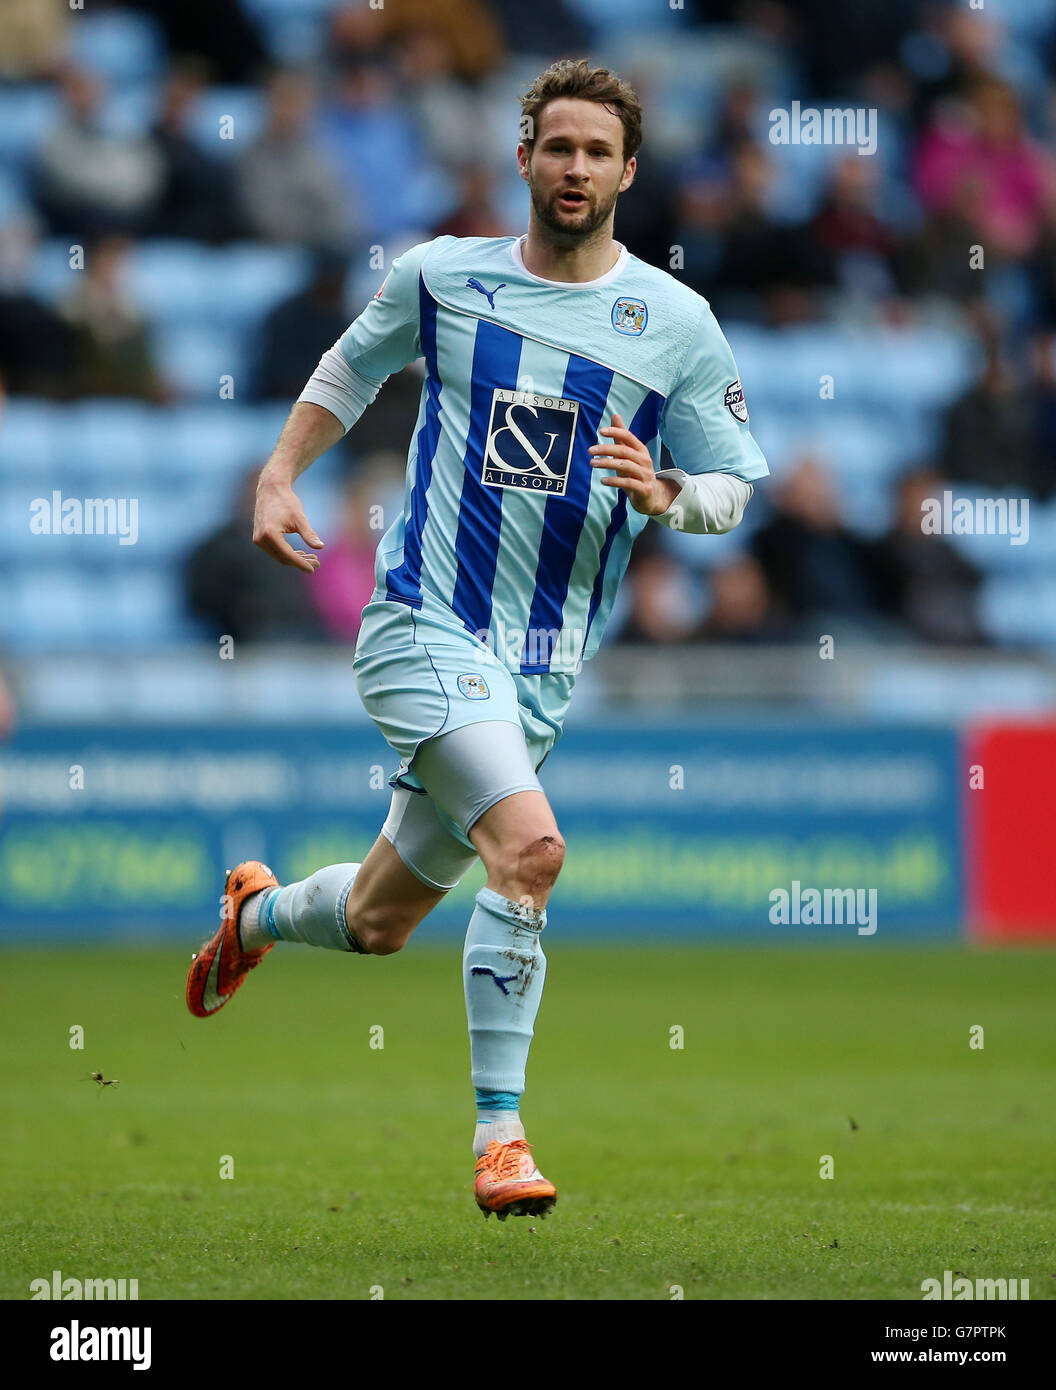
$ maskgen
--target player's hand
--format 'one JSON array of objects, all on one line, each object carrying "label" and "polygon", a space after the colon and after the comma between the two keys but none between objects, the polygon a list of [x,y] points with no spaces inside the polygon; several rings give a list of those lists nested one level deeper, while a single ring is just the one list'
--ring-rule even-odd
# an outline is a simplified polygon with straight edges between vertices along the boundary
[{"label": "player's hand", "polygon": [[593,455],[592,467],[610,469],[613,475],[602,478],[602,485],[624,489],[635,510],[650,517],[667,511],[680,491],[679,484],[670,479],[661,479],[656,476],[653,460],[644,444],[626,428],[620,414],[613,414],[610,426],[599,430],[599,434],[610,437],[612,443],[600,443],[590,446],[588,452]]},{"label": "player's hand", "polygon": [[253,543],[284,565],[291,566],[312,574],[320,565],[319,557],[293,548],[286,539],[287,534],[296,534],[312,549],[323,549],[324,543],[316,534],[308,522],[299,499],[288,484],[270,480],[262,475],[257,488],[253,532]]}]

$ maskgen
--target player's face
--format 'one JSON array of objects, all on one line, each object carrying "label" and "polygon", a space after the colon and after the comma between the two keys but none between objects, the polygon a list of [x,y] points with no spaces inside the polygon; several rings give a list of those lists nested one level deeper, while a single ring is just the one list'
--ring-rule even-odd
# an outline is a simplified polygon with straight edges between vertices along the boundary
[{"label": "player's face", "polygon": [[551,232],[570,245],[583,240],[611,221],[616,198],[632,182],[637,161],[623,159],[623,126],[618,116],[599,103],[580,99],[563,98],[548,103],[537,120],[535,143],[530,158],[523,144],[517,148],[521,175],[529,184],[534,214]]}]

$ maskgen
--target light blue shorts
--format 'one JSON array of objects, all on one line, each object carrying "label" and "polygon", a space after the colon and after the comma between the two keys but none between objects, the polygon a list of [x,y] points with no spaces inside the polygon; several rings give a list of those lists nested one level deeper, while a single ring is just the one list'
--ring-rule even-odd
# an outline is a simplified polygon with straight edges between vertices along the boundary
[{"label": "light blue shorts", "polygon": [[[456,847],[468,866],[475,854],[467,833],[475,817],[504,796],[538,785],[533,776],[558,740],[575,678],[565,673],[526,675],[511,671],[474,635],[444,626],[399,603],[377,598],[366,606],[352,667],[365,710],[403,762],[390,779],[395,794],[385,833],[418,876],[438,887],[449,887],[451,856]],[[414,762],[423,743],[477,725],[481,725],[481,755],[474,760],[472,787],[429,758],[432,786],[424,786]],[[417,801],[426,796],[433,803],[429,819],[457,844],[437,845],[437,860],[445,865],[442,873],[430,873],[429,853],[417,845],[413,862],[389,831],[395,819],[407,841],[424,822],[426,807],[409,804],[401,791]],[[526,751],[503,757],[493,735],[498,722],[518,728]],[[463,753],[458,770],[468,762]],[[465,739],[456,741],[465,750]]]}]

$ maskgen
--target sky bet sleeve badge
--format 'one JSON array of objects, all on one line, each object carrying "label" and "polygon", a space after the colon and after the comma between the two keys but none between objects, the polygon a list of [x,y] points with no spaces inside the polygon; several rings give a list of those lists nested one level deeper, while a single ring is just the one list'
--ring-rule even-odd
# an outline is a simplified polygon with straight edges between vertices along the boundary
[{"label": "sky bet sleeve badge", "polygon": [[748,423],[749,415],[739,377],[725,389],[724,403],[734,417],[742,423]]},{"label": "sky bet sleeve badge", "polygon": [[644,301],[630,298],[620,298],[615,301],[611,313],[611,324],[618,333],[631,336],[639,336],[645,329],[648,317],[648,310]]}]

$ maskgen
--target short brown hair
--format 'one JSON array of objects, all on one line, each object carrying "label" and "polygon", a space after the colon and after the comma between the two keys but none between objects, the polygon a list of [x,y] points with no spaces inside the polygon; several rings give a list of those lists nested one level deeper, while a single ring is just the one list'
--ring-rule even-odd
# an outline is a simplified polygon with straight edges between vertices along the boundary
[{"label": "short brown hair", "polygon": [[544,106],[559,98],[572,98],[598,102],[620,118],[623,126],[623,157],[625,162],[635,156],[642,142],[642,108],[634,89],[616,73],[604,67],[592,67],[586,59],[563,59],[554,63],[536,79],[522,99],[522,141],[530,155],[534,145],[536,124]]}]

